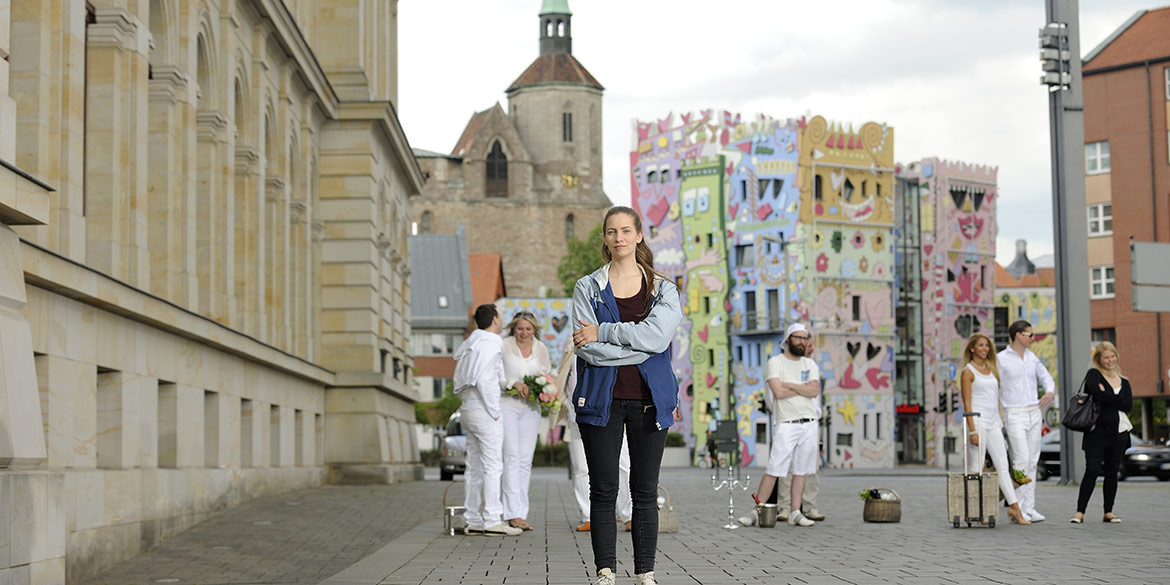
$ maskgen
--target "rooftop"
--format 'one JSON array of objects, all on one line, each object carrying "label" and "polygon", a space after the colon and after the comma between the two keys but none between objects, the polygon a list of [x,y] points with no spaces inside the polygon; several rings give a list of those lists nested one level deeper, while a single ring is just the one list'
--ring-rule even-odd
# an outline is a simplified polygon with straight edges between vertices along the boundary
[{"label": "rooftop", "polygon": [[1146,61],[1170,58],[1170,6],[1155,9],[1138,11],[1084,58],[1083,69],[1084,73],[1121,66],[1141,64]]},{"label": "rooftop", "polygon": [[410,237],[411,282],[411,326],[415,329],[464,329],[468,323],[468,311],[472,307],[473,291],[465,237],[461,229],[457,234],[422,234]]},{"label": "rooftop", "polygon": [[511,85],[506,91],[508,93],[525,87],[543,85],[581,85],[603,90],[604,88],[584,67],[577,59],[570,54],[546,54],[538,57]]}]

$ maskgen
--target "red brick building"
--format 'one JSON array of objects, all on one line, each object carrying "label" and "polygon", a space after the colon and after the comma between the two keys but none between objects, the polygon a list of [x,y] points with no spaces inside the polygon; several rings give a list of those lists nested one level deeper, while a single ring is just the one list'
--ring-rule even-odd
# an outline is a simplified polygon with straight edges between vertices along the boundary
[{"label": "red brick building", "polygon": [[1152,430],[1147,439],[1166,432],[1151,428],[1150,417],[1156,400],[1163,417],[1170,364],[1170,314],[1132,312],[1129,241],[1170,242],[1170,90],[1170,7],[1138,12],[1085,58],[1083,65],[1088,245],[1092,340],[1111,340],[1118,346],[1123,369],[1131,381],[1135,397],[1143,397],[1143,430]]}]

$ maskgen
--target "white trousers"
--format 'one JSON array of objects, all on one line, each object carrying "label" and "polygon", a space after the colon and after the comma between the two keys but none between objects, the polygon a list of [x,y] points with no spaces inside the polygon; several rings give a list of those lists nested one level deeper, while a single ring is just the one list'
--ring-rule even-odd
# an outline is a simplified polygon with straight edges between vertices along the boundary
[{"label": "white trousers", "polygon": [[503,424],[503,461],[502,492],[503,514],[505,519],[527,518],[529,510],[529,490],[534,452],[539,432],[540,414],[539,409],[530,407],[515,399],[506,397],[501,400],[501,420]]},{"label": "white trousers", "polygon": [[985,422],[981,420],[978,428],[980,445],[976,446],[967,443],[967,473],[981,472],[984,461],[984,451],[990,456],[997,474],[998,483],[1008,505],[1015,504],[1018,500],[1011,478],[1006,447],[1004,440],[1002,424],[998,420]]},{"label": "white trousers", "polygon": [[465,403],[460,409],[462,427],[466,437],[466,455],[464,516],[469,526],[494,526],[502,521],[501,491],[503,420],[493,420],[481,406]]},{"label": "white trousers", "polygon": [[[582,440],[576,423],[570,421],[566,427],[568,437],[570,460],[572,471],[572,478],[575,497],[582,515],[582,522],[590,521],[590,510],[589,473]],[[627,441],[624,435],[619,460],[619,478],[618,495],[616,505],[619,519],[624,522],[632,520],[632,502],[629,477],[630,473],[630,459]]]},{"label": "white trousers", "polygon": [[1005,426],[1008,438],[1012,468],[1023,470],[1033,481],[1016,488],[1015,492],[1022,510],[1027,512],[1035,509],[1035,487],[1036,471],[1039,459],[1042,424],[1041,412],[1037,406],[1005,409],[1006,413]]}]

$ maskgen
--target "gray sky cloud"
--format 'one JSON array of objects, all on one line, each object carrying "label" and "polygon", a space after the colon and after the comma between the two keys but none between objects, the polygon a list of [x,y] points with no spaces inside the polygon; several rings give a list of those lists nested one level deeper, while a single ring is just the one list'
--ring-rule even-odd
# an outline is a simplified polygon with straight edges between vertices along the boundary
[{"label": "gray sky cloud", "polygon": [[[604,134],[605,188],[613,203],[627,204],[631,122],[707,108],[725,109],[751,116],[797,117],[808,113],[859,126],[871,120],[894,125],[897,160],[907,162],[931,156],[998,166],[1000,191],[998,260],[1010,263],[1016,238],[1026,238],[1033,257],[1053,252],[1052,233],[1051,210],[1047,99],[1038,81],[1037,32],[1044,22],[1044,1],[997,1],[901,0],[810,2],[743,0],[716,4],[697,0],[645,1],[572,1],[574,53],[606,88]],[[406,0],[399,5],[399,114],[412,146],[449,153],[471,114],[506,100],[503,91],[538,54],[538,0]],[[1082,55],[1088,52],[1137,10],[1157,5],[1129,0],[1084,0],[1080,3]]]}]

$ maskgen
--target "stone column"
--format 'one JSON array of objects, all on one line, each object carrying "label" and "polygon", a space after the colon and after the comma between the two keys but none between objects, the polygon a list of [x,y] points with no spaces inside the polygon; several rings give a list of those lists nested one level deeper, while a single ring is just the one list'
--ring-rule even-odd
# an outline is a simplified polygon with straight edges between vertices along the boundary
[{"label": "stone column", "polygon": [[307,308],[311,306],[309,302],[309,275],[307,264],[311,243],[308,233],[307,215],[308,207],[303,201],[294,200],[289,205],[290,223],[290,241],[289,250],[291,258],[290,264],[291,284],[289,291],[290,299],[290,328],[292,336],[290,340],[290,351],[303,358],[308,356],[307,345],[309,334],[309,323]]},{"label": "stone column", "polygon": [[280,176],[266,176],[265,220],[266,232],[264,263],[267,269],[266,275],[263,307],[268,326],[265,332],[265,339],[272,345],[284,349],[288,348],[286,337],[290,328],[286,303],[288,270],[286,265],[288,242],[288,199],[286,191],[287,185]]},{"label": "stone column", "polygon": [[186,77],[175,66],[161,65],[153,68],[150,82],[149,143],[148,155],[149,163],[147,205],[151,292],[181,305],[188,306],[186,279],[191,276],[185,264],[187,236],[186,191],[187,184],[186,163],[186,119],[184,112],[188,90]]},{"label": "stone column", "polygon": [[263,260],[265,230],[264,211],[265,194],[260,167],[260,155],[255,149],[237,145],[235,161],[235,240],[236,244],[234,256],[235,267],[234,292],[239,329],[258,339],[262,338],[263,304],[265,269]]},{"label": "stone column", "polygon": [[146,222],[146,77],[149,35],[136,16],[121,7],[104,7],[96,9],[96,23],[89,27],[87,51],[86,130],[87,264],[133,285],[147,287],[149,279]]},{"label": "stone column", "polygon": [[227,120],[217,112],[203,111],[197,114],[198,136],[197,140],[196,227],[196,250],[195,257],[198,286],[198,303],[192,303],[200,313],[227,322],[225,318],[229,313],[221,293],[225,285],[220,280],[226,277],[222,259],[226,250],[230,249],[232,235],[221,231],[221,226],[227,222],[220,220],[228,210],[223,209],[226,198],[218,179],[223,162],[221,158],[227,124]]},{"label": "stone column", "polygon": [[31,329],[21,312],[27,301],[21,261],[19,237],[9,228],[0,222],[0,467],[34,465],[43,462],[47,455],[40,400],[38,393],[38,373],[34,363]]}]

